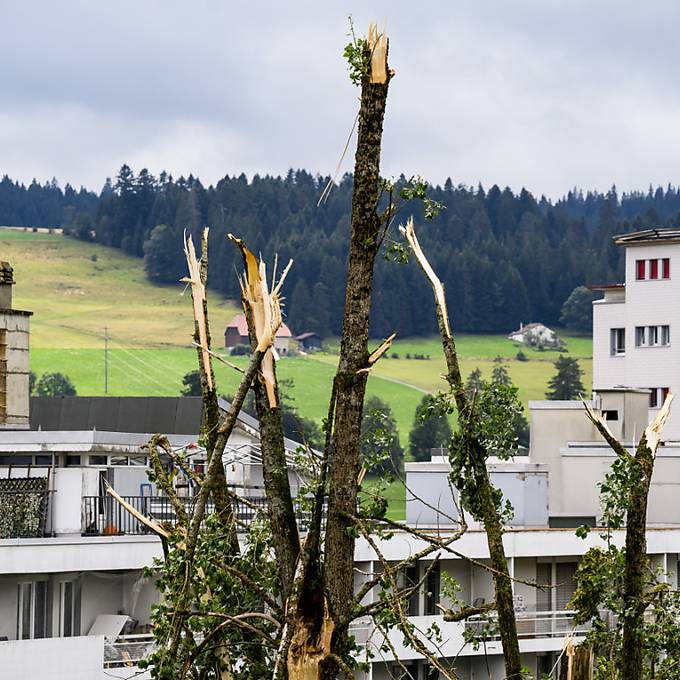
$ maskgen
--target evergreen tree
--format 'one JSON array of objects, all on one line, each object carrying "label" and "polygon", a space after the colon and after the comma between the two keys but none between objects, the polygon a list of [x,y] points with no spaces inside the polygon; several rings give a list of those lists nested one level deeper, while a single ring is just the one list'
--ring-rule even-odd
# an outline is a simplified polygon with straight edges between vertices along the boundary
[{"label": "evergreen tree", "polygon": [[201,396],[202,392],[201,390],[200,373],[197,369],[192,371],[188,372],[183,376],[182,382],[184,386],[181,390],[181,396]]},{"label": "evergreen tree", "polygon": [[484,388],[485,382],[483,379],[481,371],[479,368],[475,368],[468,376],[465,385],[466,394],[469,399],[473,399],[475,395],[480,392]]},{"label": "evergreen tree", "polygon": [[429,395],[425,395],[416,409],[413,426],[409,435],[409,449],[412,459],[416,461],[430,461],[431,449],[448,446],[452,436],[452,431],[446,416],[433,414],[429,408],[431,401]]},{"label": "evergreen tree", "polygon": [[591,290],[584,286],[577,286],[571,293],[562,306],[561,310],[560,323],[569,329],[579,331],[588,332],[592,331],[593,315],[593,302],[595,295]]},{"label": "evergreen tree", "polygon": [[389,405],[376,396],[367,398],[364,404],[361,429],[361,453],[364,464],[370,474],[378,474],[388,471],[400,472],[403,468],[403,450],[399,442],[399,436],[395,418]]},{"label": "evergreen tree", "polygon": [[186,264],[176,257],[177,252],[182,252],[182,239],[181,234],[163,223],[154,227],[148,239],[144,245],[144,266],[146,274],[150,280],[159,283],[176,283],[185,273]]},{"label": "evergreen tree", "polygon": [[509,386],[513,384],[507,369],[503,364],[503,358],[497,355],[494,359],[494,366],[492,370],[491,380],[491,384],[496,385],[503,384],[501,385]]},{"label": "evergreen tree", "polygon": [[76,396],[76,389],[69,377],[59,372],[53,372],[51,373],[45,373],[36,381],[34,392],[37,396]]},{"label": "evergreen tree", "polygon": [[550,380],[548,384],[549,389],[546,393],[546,398],[550,400],[571,400],[576,399],[585,392],[581,379],[583,372],[575,358],[561,356],[553,363],[557,372]]},{"label": "evergreen tree", "polygon": [[[175,282],[186,270],[180,241],[184,229],[195,236],[206,221],[212,225],[210,286],[233,298],[240,296],[236,277],[230,275],[238,261],[237,252],[224,238],[227,224],[268,259],[278,252],[281,261],[296,259],[286,312],[296,330],[339,334],[344,306],[345,266],[348,250],[347,232],[353,177],[346,174],[319,208],[315,205],[328,178],[315,177],[306,171],[291,171],[285,176],[224,177],[214,186],[204,187],[197,177],[179,178],[161,172],[158,180],[145,168],[136,173],[124,164],[113,181],[107,180],[99,195],[67,185],[63,191],[55,180],[24,185],[5,176],[0,179],[0,224],[23,226],[63,226],[69,233],[144,257],[149,279],[157,283]],[[523,320],[558,324],[565,299],[587,281],[616,281],[624,277],[622,249],[614,245],[611,236],[636,229],[680,225],[680,193],[674,186],[620,194],[613,188],[605,194],[574,189],[559,201],[537,200],[526,190],[470,188],[447,181],[443,187],[429,187],[430,197],[446,207],[422,236],[422,246],[432,253],[432,266],[443,273],[444,286],[456,293],[450,311],[461,331],[505,332]],[[372,333],[375,337],[396,331],[402,336],[430,335],[436,328],[428,307],[430,293],[413,265],[401,266],[382,258],[376,265]],[[157,225],[169,225],[162,238],[153,233]],[[421,206],[412,206],[417,220],[423,215]],[[571,326],[586,328],[582,320],[568,321]]]}]

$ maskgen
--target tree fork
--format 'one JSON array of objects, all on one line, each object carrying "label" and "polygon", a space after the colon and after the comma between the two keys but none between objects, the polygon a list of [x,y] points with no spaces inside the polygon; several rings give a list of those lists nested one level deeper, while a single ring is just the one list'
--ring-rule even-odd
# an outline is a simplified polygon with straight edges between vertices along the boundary
[{"label": "tree fork", "polygon": [[[368,336],[374,266],[379,247],[379,235],[382,222],[378,210],[380,195],[380,158],[384,116],[391,73],[387,61],[387,38],[376,34],[375,27],[370,27],[368,43],[363,46],[365,63],[370,64],[361,81],[361,92],[352,204],[350,243],[340,356],[335,382],[336,400],[331,442],[332,455],[329,473],[329,501],[324,572],[331,617],[339,624],[335,629],[331,644],[332,654],[344,659],[347,646],[347,617],[353,599],[353,566],[355,538],[351,533],[351,517],[356,514],[360,429],[367,374],[360,371],[368,366]],[[331,657],[324,665],[323,678],[334,678],[337,672],[337,665]]]}]

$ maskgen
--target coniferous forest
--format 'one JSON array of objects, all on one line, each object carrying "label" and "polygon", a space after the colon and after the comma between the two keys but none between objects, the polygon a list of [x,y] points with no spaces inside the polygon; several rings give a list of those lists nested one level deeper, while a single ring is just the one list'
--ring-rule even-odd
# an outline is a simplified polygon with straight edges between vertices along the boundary
[{"label": "coniferous forest", "polygon": [[[276,252],[280,261],[296,260],[287,282],[287,320],[295,334],[312,330],[324,335],[339,335],[342,317],[352,178],[346,174],[318,208],[317,202],[329,178],[292,170],[284,177],[226,177],[209,188],[193,177],[175,179],[163,172],[157,179],[145,169],[136,174],[125,164],[114,181],[107,181],[99,195],[84,189],[61,188],[56,181],[25,186],[5,176],[0,182],[0,225],[62,227],[74,237],[114,247],[143,258],[147,275],[152,282],[173,283],[184,275],[183,230],[197,237],[203,225],[210,225],[210,287],[234,298],[239,295],[236,276],[240,255],[225,236],[232,231],[270,262]],[[524,190],[458,186],[447,180],[444,186],[432,187],[429,196],[445,207],[434,221],[424,222],[420,201],[404,208],[403,219],[413,212],[419,227],[419,237],[446,286],[452,316],[458,330],[477,332],[507,332],[522,322],[558,323],[562,304],[577,285],[623,280],[623,254],[612,242],[612,235],[632,230],[680,224],[680,189],[672,186],[618,195],[614,187],[607,194],[574,190],[555,203]],[[371,334],[381,337],[396,330],[401,337],[436,333],[429,288],[414,263],[399,264],[387,255],[377,267]]]}]

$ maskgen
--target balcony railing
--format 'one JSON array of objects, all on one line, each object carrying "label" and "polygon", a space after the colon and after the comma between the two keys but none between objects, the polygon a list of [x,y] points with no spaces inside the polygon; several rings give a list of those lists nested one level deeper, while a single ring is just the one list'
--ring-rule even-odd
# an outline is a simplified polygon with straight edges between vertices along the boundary
[{"label": "balcony railing", "polygon": [[143,659],[147,658],[155,650],[155,643],[151,634],[143,634],[141,635],[122,635],[115,638],[115,640],[105,640],[104,645],[104,668],[113,668],[127,666],[133,666]]},{"label": "balcony railing", "polygon": [[[82,502],[82,534],[87,536],[102,535],[142,535],[151,533],[149,529],[120,505],[117,501],[108,496],[84,496]],[[124,500],[143,515],[167,526],[173,526],[177,524],[175,509],[167,496],[122,496]],[[267,515],[266,497],[258,496],[243,498],[237,497],[232,500],[232,505],[238,529],[245,529],[259,516]],[[309,521],[309,513],[303,510],[300,501],[295,500],[296,518],[301,529],[305,529]],[[182,499],[187,514],[191,514],[196,497]],[[214,513],[214,505],[209,503],[206,508],[206,514]]]},{"label": "balcony railing", "polygon": [[[589,624],[575,625],[574,620],[575,612],[567,609],[562,611],[534,611],[516,612],[517,631],[519,639],[526,638],[560,637],[573,632],[577,635],[586,633],[590,628]],[[472,631],[476,637],[488,640],[496,640],[500,638],[494,614],[489,617],[473,616],[465,621],[465,631]]]}]

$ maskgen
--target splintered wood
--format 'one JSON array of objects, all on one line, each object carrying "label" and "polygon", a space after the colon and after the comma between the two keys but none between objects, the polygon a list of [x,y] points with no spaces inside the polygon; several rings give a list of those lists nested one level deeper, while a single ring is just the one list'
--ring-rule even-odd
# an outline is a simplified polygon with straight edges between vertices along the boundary
[{"label": "splintered wood", "polygon": [[370,82],[382,84],[386,83],[388,78],[387,65],[387,54],[388,42],[385,30],[379,33],[375,22],[369,23],[368,36],[368,43],[371,53],[370,78]]},{"label": "splintered wood", "polygon": [[[209,368],[210,364],[210,353],[206,320],[204,313],[204,303],[206,295],[205,286],[202,280],[200,270],[200,264],[197,258],[191,235],[187,237],[185,231],[184,240],[184,250],[190,275],[180,280],[191,285],[194,317],[198,327],[199,341],[202,353],[205,372],[209,389],[213,391],[212,372]],[[207,239],[208,227],[204,231],[205,238]]]},{"label": "splintered wood", "polygon": [[447,337],[451,338],[451,333],[443,285],[431,266],[424,253],[420,245],[415,232],[413,218],[411,217],[407,222],[406,227],[401,226],[400,230],[406,239],[410,246],[423,271],[430,282],[434,292],[437,304],[440,310]]},{"label": "splintered wood", "polygon": [[276,283],[275,278],[275,270],[270,291],[266,278],[266,268],[264,262],[259,262],[241,239],[229,233],[229,238],[241,251],[244,261],[244,274],[240,281],[245,317],[252,319],[257,343],[256,350],[264,353],[261,365],[261,378],[265,386],[269,403],[272,408],[277,407],[276,392],[276,381],[274,373],[274,361],[279,358],[274,346],[274,338],[282,322],[280,290],[293,261],[291,259]]},{"label": "splintered wood", "polygon": [[670,407],[674,396],[670,391],[667,395],[663,405],[652,422],[648,426],[645,431],[645,435],[647,444],[651,451],[653,456],[656,454],[662,431],[670,411]]},{"label": "splintered wood", "polygon": [[158,524],[158,523],[144,515],[126,501],[106,482],[106,493],[119,503],[125,510],[159,536],[166,539],[169,538],[169,533]]}]

